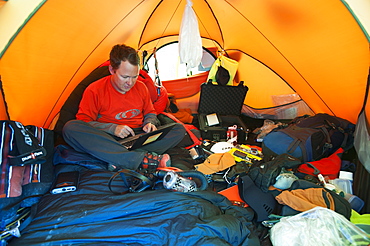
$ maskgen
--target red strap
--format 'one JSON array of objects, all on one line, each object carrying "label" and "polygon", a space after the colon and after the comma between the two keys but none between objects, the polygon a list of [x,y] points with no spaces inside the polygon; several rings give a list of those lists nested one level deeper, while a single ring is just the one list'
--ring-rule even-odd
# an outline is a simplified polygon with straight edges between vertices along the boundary
[{"label": "red strap", "polygon": [[190,128],[197,129],[194,126],[185,124],[179,120],[174,116],[172,114],[165,112],[163,112],[161,113],[168,117],[174,121],[178,123],[181,123],[184,127],[190,137],[194,143],[191,145],[184,148],[188,149],[192,149],[191,148],[201,144],[202,143],[200,139],[197,138],[193,132],[191,132]]}]

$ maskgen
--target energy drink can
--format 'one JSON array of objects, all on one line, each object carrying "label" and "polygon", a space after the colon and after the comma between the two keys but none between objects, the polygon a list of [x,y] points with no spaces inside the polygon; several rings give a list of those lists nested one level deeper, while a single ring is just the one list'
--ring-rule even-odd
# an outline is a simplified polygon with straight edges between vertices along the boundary
[{"label": "energy drink can", "polygon": [[228,127],[227,134],[227,140],[234,139],[232,138],[237,138],[238,135],[237,130],[237,125],[233,125],[233,126]]}]

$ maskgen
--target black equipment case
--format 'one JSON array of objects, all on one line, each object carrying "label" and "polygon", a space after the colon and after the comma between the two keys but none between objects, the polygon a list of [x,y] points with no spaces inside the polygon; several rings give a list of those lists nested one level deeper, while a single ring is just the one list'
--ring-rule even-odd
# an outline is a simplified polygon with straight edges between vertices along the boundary
[{"label": "black equipment case", "polygon": [[[241,81],[238,86],[224,86],[218,85],[208,82],[201,85],[199,105],[198,107],[199,125],[203,139],[206,139],[214,141],[225,141],[227,138],[227,131],[228,127],[236,125],[238,134],[238,143],[245,143],[247,135],[247,127],[240,117],[242,108],[248,89]],[[217,116],[219,124],[211,125],[208,124],[207,116],[211,115]]]}]

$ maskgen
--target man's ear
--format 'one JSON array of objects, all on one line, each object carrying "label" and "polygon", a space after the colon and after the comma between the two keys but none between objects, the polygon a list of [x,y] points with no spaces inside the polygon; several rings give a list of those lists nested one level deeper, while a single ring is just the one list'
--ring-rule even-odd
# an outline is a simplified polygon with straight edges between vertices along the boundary
[{"label": "man's ear", "polygon": [[109,65],[109,71],[112,75],[116,72],[115,71],[111,65]]}]

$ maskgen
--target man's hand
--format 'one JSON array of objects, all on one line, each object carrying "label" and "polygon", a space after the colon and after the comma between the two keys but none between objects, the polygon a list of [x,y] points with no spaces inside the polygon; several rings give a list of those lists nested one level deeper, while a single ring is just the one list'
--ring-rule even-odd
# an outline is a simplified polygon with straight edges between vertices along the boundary
[{"label": "man's hand", "polygon": [[148,123],[143,127],[143,131],[147,133],[153,131],[157,130],[157,129],[155,125],[151,123]]},{"label": "man's hand", "polygon": [[134,136],[135,134],[132,128],[126,125],[117,125],[117,126],[114,133],[115,135],[116,136],[121,138],[125,138],[129,136],[130,135]]}]

